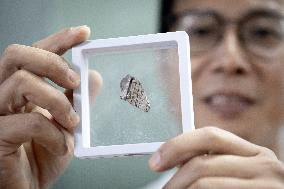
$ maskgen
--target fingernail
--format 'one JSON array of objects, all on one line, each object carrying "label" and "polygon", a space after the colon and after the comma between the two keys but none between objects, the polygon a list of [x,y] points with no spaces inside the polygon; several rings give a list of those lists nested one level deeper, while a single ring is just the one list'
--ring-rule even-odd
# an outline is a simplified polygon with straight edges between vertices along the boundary
[{"label": "fingernail", "polygon": [[86,25],[82,25],[80,26],[72,27],[73,31],[74,30],[85,28],[89,29],[90,28]]},{"label": "fingernail", "polygon": [[89,28],[87,25],[81,25],[83,26],[78,26],[71,29],[76,32],[78,31],[82,32],[79,30],[85,30],[86,32],[86,36],[89,37],[91,32],[90,26]]},{"label": "fingernail", "polygon": [[71,69],[69,69],[68,74],[69,80],[77,86],[77,84],[78,86],[80,82],[80,78],[78,74]]},{"label": "fingernail", "polygon": [[69,115],[70,119],[70,120],[72,124],[73,127],[74,125],[74,127],[79,123],[80,119],[79,115],[72,109],[71,110]]},{"label": "fingernail", "polygon": [[90,37],[91,31],[91,30],[87,25],[84,25],[75,27],[72,28],[73,34],[78,35],[82,36],[81,37],[79,41],[82,42],[86,40]]},{"label": "fingernail", "polygon": [[149,161],[150,167],[155,169],[156,171],[158,169],[161,161],[161,157],[159,152],[158,152],[154,153],[154,154],[150,159]]}]

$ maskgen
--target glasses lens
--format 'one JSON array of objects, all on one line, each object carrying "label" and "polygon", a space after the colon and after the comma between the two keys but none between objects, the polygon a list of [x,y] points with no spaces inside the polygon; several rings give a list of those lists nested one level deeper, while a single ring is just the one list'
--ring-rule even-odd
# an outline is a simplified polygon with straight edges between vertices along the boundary
[{"label": "glasses lens", "polygon": [[259,16],[258,17],[254,17],[247,20],[243,25],[240,34],[241,32],[241,37],[243,40],[244,44],[248,50],[256,54],[261,55],[271,55],[272,52],[276,52],[276,50],[280,48],[279,47],[283,45],[284,35],[284,27],[282,19],[279,18]]},{"label": "glasses lens", "polygon": [[215,15],[206,14],[202,15],[203,14],[186,14],[188,15],[181,16],[178,20],[176,25],[176,29],[179,30],[186,31],[189,35],[191,46],[191,50],[192,54],[194,54],[209,50],[210,49],[217,43],[220,37],[221,32],[220,21],[219,22]]}]

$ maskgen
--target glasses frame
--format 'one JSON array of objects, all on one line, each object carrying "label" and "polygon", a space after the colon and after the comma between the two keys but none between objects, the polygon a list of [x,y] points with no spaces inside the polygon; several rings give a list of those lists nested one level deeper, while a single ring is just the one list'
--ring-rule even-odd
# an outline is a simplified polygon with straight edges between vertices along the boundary
[{"label": "glasses frame", "polygon": [[[213,45],[209,48],[208,49],[196,52],[192,52],[192,54],[197,54],[205,52],[209,50],[219,44],[223,40],[225,31],[228,25],[236,25],[237,27],[237,35],[240,42],[241,42],[242,48],[247,49],[246,45],[245,44],[241,29],[243,25],[247,23],[248,21],[249,20],[255,17],[266,17],[264,16],[274,19],[278,19],[282,21],[284,21],[284,16],[277,12],[275,12],[271,10],[259,9],[253,10],[238,19],[227,19],[223,16],[215,11],[211,10],[203,10],[195,9],[193,10],[187,10],[181,13],[177,14],[172,14],[170,15],[165,19],[170,28],[178,28],[177,23],[178,25],[178,19],[190,15],[198,16],[199,15],[203,16],[208,15],[214,17],[221,27],[222,26],[220,34]],[[187,28],[183,28],[182,30],[183,30]],[[284,23],[283,26],[284,28]],[[189,35],[190,37],[190,32]],[[284,33],[283,36],[284,38]]]}]

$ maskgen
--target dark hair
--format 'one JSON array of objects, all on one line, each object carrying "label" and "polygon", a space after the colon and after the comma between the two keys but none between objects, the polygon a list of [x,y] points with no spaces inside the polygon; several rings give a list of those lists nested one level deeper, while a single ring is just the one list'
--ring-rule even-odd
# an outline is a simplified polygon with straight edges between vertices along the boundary
[{"label": "dark hair", "polygon": [[163,32],[168,32],[170,28],[170,26],[173,22],[172,18],[173,16],[172,12],[173,8],[174,0],[161,0],[160,15],[160,24],[159,31],[165,33]]}]

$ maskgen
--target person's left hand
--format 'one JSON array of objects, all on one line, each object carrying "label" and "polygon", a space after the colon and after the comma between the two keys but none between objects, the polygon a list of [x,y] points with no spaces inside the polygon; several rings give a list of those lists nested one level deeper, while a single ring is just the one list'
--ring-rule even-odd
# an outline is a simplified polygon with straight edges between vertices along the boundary
[{"label": "person's left hand", "polygon": [[149,162],[150,168],[155,171],[161,172],[177,166],[180,167],[176,173],[164,187],[170,189],[210,189],[268,189],[284,189],[284,167],[283,163],[279,161],[274,152],[269,149],[253,144],[229,132],[213,127],[205,127],[189,133],[183,134],[165,143],[151,158]]}]

